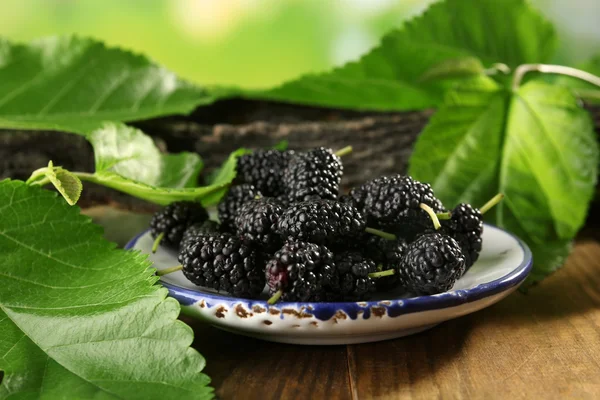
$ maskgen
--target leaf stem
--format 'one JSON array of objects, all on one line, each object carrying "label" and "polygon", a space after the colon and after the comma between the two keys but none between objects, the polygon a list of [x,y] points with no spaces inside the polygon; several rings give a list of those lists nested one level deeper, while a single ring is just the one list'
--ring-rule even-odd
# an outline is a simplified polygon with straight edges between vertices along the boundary
[{"label": "leaf stem", "polygon": [[364,232],[370,233],[374,235],[379,236],[385,239],[390,240],[395,240],[397,239],[396,235],[379,230],[379,229],[367,227]]},{"label": "leaf stem", "polygon": [[395,270],[394,269],[391,269],[383,271],[369,273],[368,276],[372,278],[376,278],[394,275],[395,274]]},{"label": "leaf stem", "polygon": [[200,192],[195,191],[202,188],[161,188],[138,182],[114,173],[109,174],[97,173],[73,172],[71,173],[81,180],[95,183],[130,195],[156,204],[165,205],[180,200],[199,201],[208,196],[214,193],[227,188],[232,184],[229,182],[217,185],[213,185]]},{"label": "leaf stem", "polygon": [[443,213],[436,213],[438,220],[450,220],[451,218],[451,212],[447,212]]},{"label": "leaf stem", "polygon": [[353,150],[352,146],[347,146],[341,149],[340,149],[334,153],[336,155],[340,157],[342,157],[346,155],[351,153]]},{"label": "leaf stem", "polygon": [[518,89],[524,76],[529,72],[536,72],[569,76],[585,81],[594,85],[600,87],[600,77],[584,71],[574,68],[560,65],[540,64],[523,64],[516,68],[513,79],[512,86],[513,91]]},{"label": "leaf stem", "polygon": [[481,214],[484,214],[497,204],[503,199],[504,195],[505,194],[499,193],[496,195],[483,205],[479,210]]},{"label": "leaf stem", "polygon": [[170,267],[156,272],[157,276],[162,276],[175,272],[179,271],[183,269],[183,266],[181,265],[176,265],[178,266]]},{"label": "leaf stem", "polygon": [[166,232],[161,232],[156,238],[154,242],[153,243],[152,250],[151,248],[152,253],[156,253],[157,250],[160,243],[164,237],[165,233]]},{"label": "leaf stem", "polygon": [[426,204],[422,203],[418,206],[428,213],[433,223],[434,227],[436,230],[440,229],[441,225],[437,216],[434,210],[429,206]]},{"label": "leaf stem", "polygon": [[279,300],[283,293],[284,292],[280,289],[270,298],[268,299],[267,303],[271,305],[276,303]]},{"label": "leaf stem", "polygon": [[30,185],[36,185],[43,186],[52,182],[51,181],[46,175],[46,177],[32,181],[27,180],[29,181],[25,182]]},{"label": "leaf stem", "polygon": [[[48,167],[42,167],[32,172],[31,176],[27,179],[26,184],[39,184],[37,180],[38,180],[39,177],[44,176],[45,176],[47,171],[48,171]],[[48,178],[44,179],[45,180]]]}]

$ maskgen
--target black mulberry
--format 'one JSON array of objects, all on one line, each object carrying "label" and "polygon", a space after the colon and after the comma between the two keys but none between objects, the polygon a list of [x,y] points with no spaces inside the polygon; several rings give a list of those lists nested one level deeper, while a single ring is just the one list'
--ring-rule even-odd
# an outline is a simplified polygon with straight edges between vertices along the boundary
[{"label": "black mulberry", "polygon": [[465,257],[465,272],[476,262],[482,249],[483,217],[479,210],[466,203],[461,203],[451,211],[451,219],[446,221],[442,221],[442,230],[456,240],[459,244]]},{"label": "black mulberry", "polygon": [[237,297],[256,298],[263,290],[265,286],[265,279],[264,266],[266,261],[261,253],[246,245],[238,238],[227,233],[199,236],[197,241],[190,241],[180,251],[178,259],[182,266],[183,272],[186,278],[196,285],[226,292]]},{"label": "black mulberry", "polygon": [[365,184],[363,188],[367,191],[364,208],[368,224],[375,227],[401,235],[409,240],[413,240],[418,234],[433,226],[432,220],[428,213],[421,208],[421,204],[427,205],[436,213],[441,213],[445,211],[441,202],[436,198],[430,185],[419,182],[408,176],[397,175],[377,178]]},{"label": "black mulberry", "polygon": [[262,198],[247,202],[240,208],[235,219],[235,226],[237,235],[243,239],[246,244],[259,247],[270,254],[282,246],[282,240],[276,231],[278,222],[283,210],[278,201],[270,198]]},{"label": "black mulberry", "polygon": [[325,288],[331,287],[335,279],[335,267],[333,259],[333,254],[327,247],[302,241],[288,240],[274,255],[268,262],[265,269],[266,278],[271,298],[270,302],[275,302],[279,298],[285,301],[321,301],[326,299]]},{"label": "black mulberry", "polygon": [[331,149],[322,148],[317,148],[305,153],[299,153],[291,157],[283,173],[283,181],[286,186],[286,194],[291,201],[302,201],[320,199],[329,199],[334,200],[338,198],[339,186],[343,171],[343,167],[340,157],[333,153]]},{"label": "black mulberry", "polygon": [[331,294],[330,299],[349,301],[354,301],[367,300],[376,290],[375,279],[368,277],[370,273],[376,272],[376,265],[374,261],[364,256],[359,251],[346,251],[341,253],[335,254],[334,259],[336,273],[334,282],[327,289]]},{"label": "black mulberry", "polygon": [[234,233],[235,229],[234,221],[238,211],[244,204],[258,197],[262,197],[262,195],[252,184],[243,184],[230,188],[226,195],[218,205],[218,217],[221,224],[221,229],[224,231]]},{"label": "black mulberry", "polygon": [[433,233],[420,236],[409,245],[402,261],[396,271],[402,284],[409,292],[419,295],[428,295],[440,293],[450,290],[458,279],[462,276],[465,268],[465,258],[462,253],[460,246],[452,237],[439,233]]},{"label": "black mulberry", "polygon": [[267,150],[260,149],[241,156],[237,160],[237,173],[236,180],[242,183],[251,184],[266,197],[276,197],[285,193],[284,186],[282,182],[283,171],[294,151],[281,151],[273,149]]},{"label": "black mulberry", "polygon": [[284,211],[279,220],[277,229],[283,238],[292,237],[298,240],[327,245],[334,245],[354,239],[363,233],[366,227],[363,216],[354,206],[331,200],[316,200],[297,203]]},{"label": "black mulberry", "polygon": [[218,234],[220,228],[219,224],[214,221],[208,220],[202,223],[196,223],[188,227],[185,231],[182,237],[180,244],[180,249],[189,245],[189,243],[193,241],[198,240],[200,236],[213,235]]},{"label": "black mulberry", "polygon": [[169,204],[161,210],[154,214],[150,222],[151,236],[156,240],[161,234],[160,245],[176,249],[178,248],[184,232],[190,225],[206,221],[209,217],[207,212],[201,204],[197,202],[187,201],[180,201]]},{"label": "black mulberry", "polygon": [[[407,241],[403,238],[398,238],[395,240],[390,240],[377,236],[369,235],[364,238],[362,246],[364,254],[374,260],[380,269],[384,270],[393,269],[397,269],[401,262],[408,246]],[[394,289],[400,285],[398,274],[381,277],[375,280],[378,291],[386,291]]]}]

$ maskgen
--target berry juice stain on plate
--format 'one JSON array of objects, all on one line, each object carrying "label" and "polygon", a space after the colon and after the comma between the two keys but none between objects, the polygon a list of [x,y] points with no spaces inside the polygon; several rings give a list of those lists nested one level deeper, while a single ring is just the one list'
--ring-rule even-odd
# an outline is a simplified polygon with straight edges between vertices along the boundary
[{"label": "berry juice stain on plate", "polygon": [[375,178],[337,199],[342,171],[341,157],[352,151],[348,148],[337,151],[320,148],[305,153],[270,150],[243,155],[238,164],[238,185],[232,187],[217,207],[220,224],[209,220],[208,213],[197,204],[179,203],[168,206],[156,214],[149,230],[132,239],[127,247],[148,254],[169,294],[180,302],[183,312],[227,331],[276,342],[316,345],[360,343],[394,338],[420,332],[444,321],[477,311],[499,301],[517,288],[526,278],[532,266],[531,252],[523,242],[506,231],[483,223],[483,215],[503,198],[499,194],[478,209],[468,204],[460,204],[448,211],[435,196],[430,186],[407,176],[396,175]]}]

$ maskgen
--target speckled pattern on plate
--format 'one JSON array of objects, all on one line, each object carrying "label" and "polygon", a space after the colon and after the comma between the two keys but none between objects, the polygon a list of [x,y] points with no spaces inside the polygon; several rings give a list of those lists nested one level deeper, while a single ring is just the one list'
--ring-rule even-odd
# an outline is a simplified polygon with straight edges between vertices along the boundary
[{"label": "speckled pattern on plate", "polygon": [[[532,256],[530,250],[522,241],[505,231],[485,224],[483,238],[483,249],[478,261],[455,285],[451,291],[429,296],[408,297],[406,293],[396,292],[379,293],[373,300],[362,302],[331,302],[327,303],[297,302],[282,302],[268,306],[266,291],[260,299],[243,299],[196,286],[187,280],[181,272],[165,275],[160,281],[169,291],[169,295],[179,301],[185,314],[196,317],[224,330],[271,341],[300,344],[348,344],[384,340],[407,335],[425,330],[441,322],[480,310],[502,299],[516,289],[529,274],[532,264]],[[134,238],[124,247],[147,253],[158,270],[178,264],[176,252],[161,249],[155,254],[151,254],[152,239],[146,230]]]}]

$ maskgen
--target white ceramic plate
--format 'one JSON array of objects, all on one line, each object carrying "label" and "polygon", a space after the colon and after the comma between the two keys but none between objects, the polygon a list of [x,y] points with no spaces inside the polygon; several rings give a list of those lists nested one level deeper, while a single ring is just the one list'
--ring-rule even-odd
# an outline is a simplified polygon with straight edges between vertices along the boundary
[{"label": "white ceramic plate", "polygon": [[[244,299],[198,287],[187,280],[181,272],[172,273],[161,278],[161,282],[180,303],[185,314],[196,317],[219,328],[232,332],[271,341],[298,344],[321,345],[361,343],[390,339],[420,332],[447,320],[477,311],[497,302],[515,290],[527,276],[532,266],[532,255],[527,246],[516,237],[496,227],[484,225],[483,248],[479,260],[455,285],[451,291],[429,296],[409,297],[403,293],[384,293],[367,302],[310,303],[280,302],[272,306],[267,304],[267,293],[259,300]],[[129,242],[126,248],[148,253],[156,268],[160,270],[178,264],[177,253],[160,248],[155,255],[151,253],[152,239],[149,232],[143,232]]]}]

